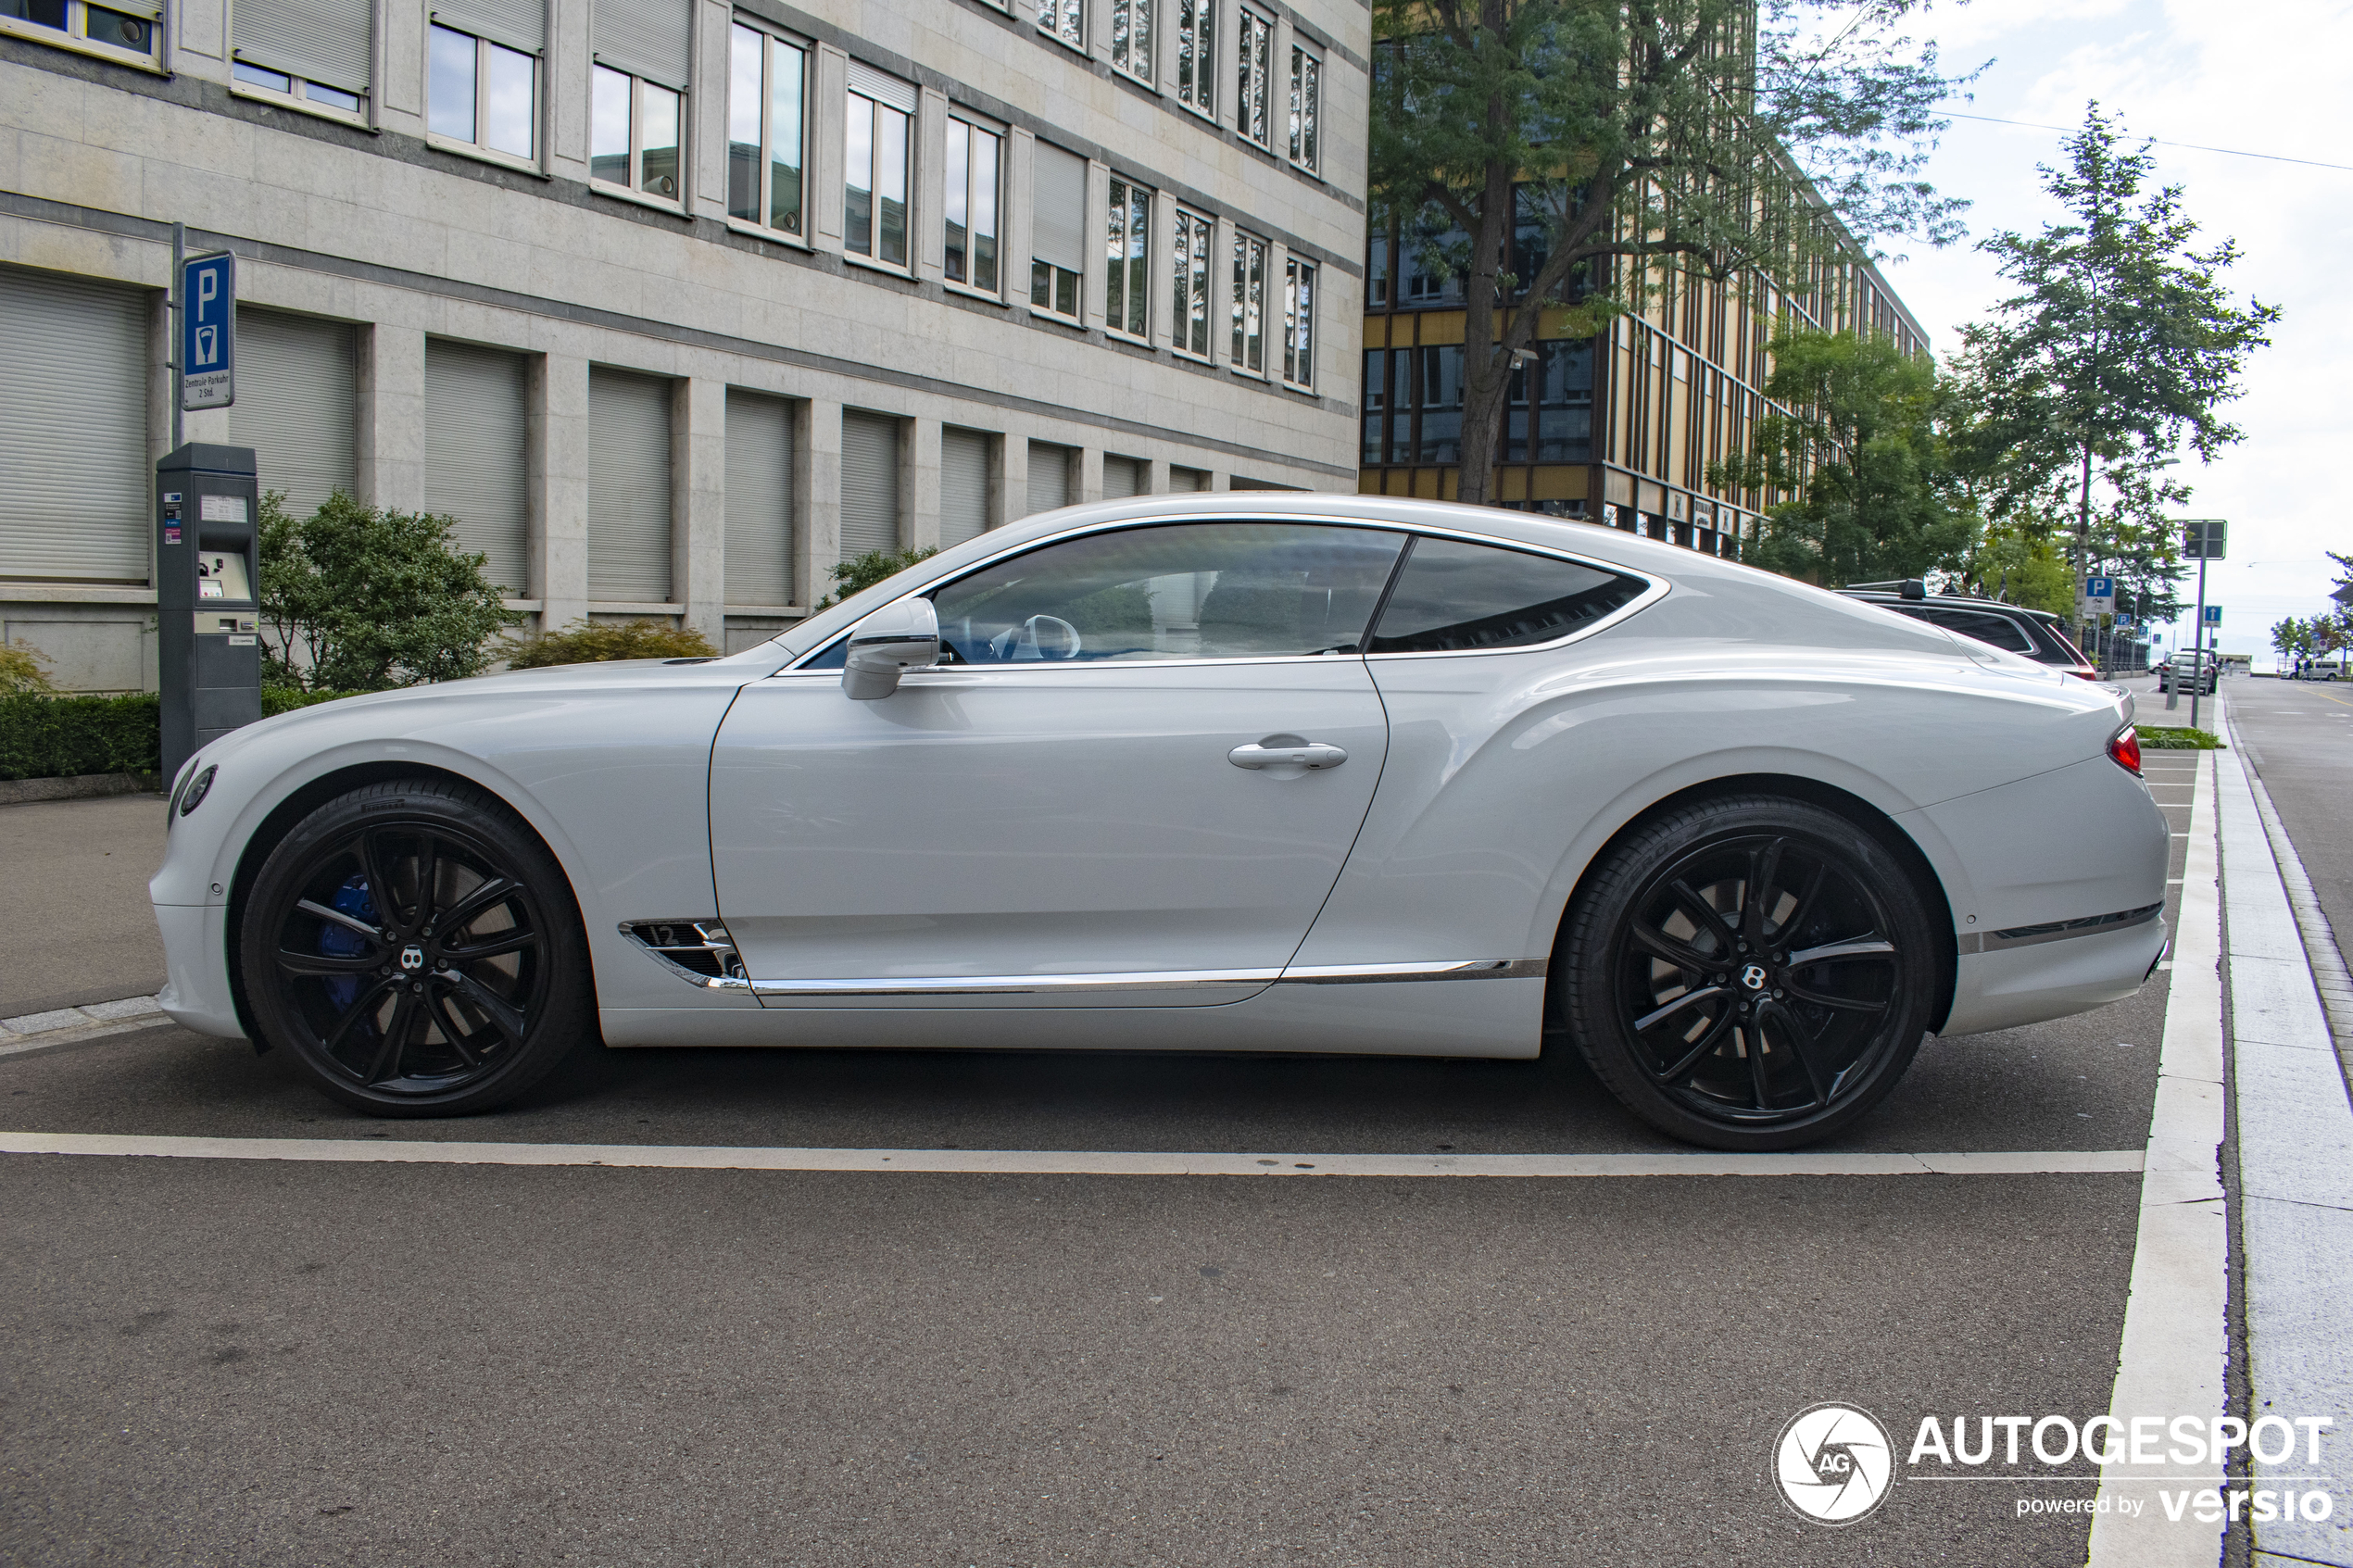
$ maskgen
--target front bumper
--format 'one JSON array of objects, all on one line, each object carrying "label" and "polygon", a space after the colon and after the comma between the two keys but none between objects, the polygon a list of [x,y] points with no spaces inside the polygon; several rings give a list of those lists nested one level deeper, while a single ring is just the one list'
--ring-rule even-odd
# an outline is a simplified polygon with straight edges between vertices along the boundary
[{"label": "front bumper", "polygon": [[226,904],[217,903],[199,906],[156,904],[154,908],[165,950],[168,981],[157,999],[172,1020],[197,1033],[232,1039],[247,1037],[235,1010],[227,972]]}]

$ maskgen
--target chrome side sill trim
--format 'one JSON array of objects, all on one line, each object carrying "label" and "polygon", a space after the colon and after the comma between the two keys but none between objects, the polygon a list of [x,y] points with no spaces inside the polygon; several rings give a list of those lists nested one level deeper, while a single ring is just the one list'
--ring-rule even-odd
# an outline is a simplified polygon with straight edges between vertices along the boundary
[{"label": "chrome side sill trim", "polygon": [[1182,990],[1267,985],[1280,976],[1277,969],[1227,970],[988,976],[931,976],[897,978],[817,979],[753,979],[748,984],[760,996],[916,997],[969,995],[983,996]]},{"label": "chrome side sill trim", "polygon": [[1522,959],[1511,960],[1453,960],[1379,964],[1306,966],[1286,969],[1279,979],[1281,984],[1326,985],[1521,978],[1542,978],[1548,972],[1548,959]]},{"label": "chrome side sill trim", "polygon": [[782,997],[913,997],[1055,995],[1207,989],[1279,984],[1323,985],[1543,977],[1549,960],[1439,960],[1407,963],[1320,966],[1284,970],[1267,968],[1000,976],[929,976],[897,978],[698,980],[713,988],[749,988],[758,995]]},{"label": "chrome side sill trim", "polygon": [[1957,937],[1957,950],[1963,955],[2004,950],[2088,935],[2131,929],[2158,919],[2163,907],[2161,902],[2138,909],[2078,919],[1999,930],[1985,934],[1968,934]]}]

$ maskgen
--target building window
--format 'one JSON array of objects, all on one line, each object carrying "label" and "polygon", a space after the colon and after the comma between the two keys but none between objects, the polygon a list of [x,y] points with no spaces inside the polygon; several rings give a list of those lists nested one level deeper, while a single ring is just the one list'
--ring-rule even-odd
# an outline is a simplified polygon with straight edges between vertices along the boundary
[{"label": "building window", "polygon": [[157,17],[145,9],[143,0],[135,0],[131,10],[117,10],[75,0],[0,0],[0,30],[37,38],[43,29],[76,41],[100,45],[105,52],[124,54],[152,64],[157,56]]},{"label": "building window", "polygon": [[781,39],[738,23],[731,28],[731,68],[729,95],[728,209],[730,217],[795,236],[803,234],[802,187],[806,56],[803,51]]},{"label": "building window", "polygon": [[1457,345],[1422,347],[1413,351],[1416,359],[1415,395],[1417,412],[1418,437],[1413,446],[1413,462],[1446,464],[1460,462],[1463,405],[1463,348]]},{"label": "building window", "polygon": [[1214,0],[1177,0],[1176,52],[1176,94],[1179,102],[1205,116],[1214,116],[1214,87],[1215,52],[1214,27]]},{"label": "building window", "polygon": [[948,281],[993,295],[1000,292],[998,218],[1001,164],[1001,139],[994,132],[951,117],[948,127],[945,178],[945,275]]},{"label": "building window", "polygon": [[912,112],[856,91],[846,94],[847,115],[845,152],[844,240],[846,251],[894,267],[904,268],[908,262],[909,130]]},{"label": "building window", "polygon": [[1388,409],[1388,371],[1389,349],[1374,348],[1364,351],[1361,401],[1362,414],[1362,443],[1359,467],[1378,467],[1386,461],[1385,420]]},{"label": "building window", "polygon": [[1088,247],[1084,230],[1088,161],[1045,142],[1034,143],[1033,169],[1031,308],[1077,321],[1084,303],[1081,278]]},{"label": "building window", "polygon": [[[244,0],[232,15],[233,78],[240,85],[290,97],[308,107],[355,118],[361,115],[370,82],[372,6],[370,0]],[[27,11],[38,11],[37,4],[25,0]]]},{"label": "building window", "polygon": [[1367,308],[1390,307],[1391,300],[1391,234],[1386,230],[1375,229],[1369,236],[1365,276]]},{"label": "building window", "polygon": [[1295,46],[1291,51],[1289,126],[1289,156],[1291,162],[1312,173],[1319,169],[1320,59],[1302,47]]},{"label": "building window", "polygon": [[1315,266],[1296,258],[1288,259],[1286,265],[1283,329],[1283,379],[1301,387],[1312,386],[1314,380],[1314,321]]},{"label": "building window", "polygon": [[535,157],[536,59],[531,55],[435,23],[429,27],[428,129],[434,135],[528,161]]},{"label": "building window", "polygon": [[1147,337],[1148,318],[1147,262],[1151,194],[1141,187],[1116,178],[1110,181],[1107,227],[1106,326],[1112,332],[1138,338]]},{"label": "building window", "polygon": [[1251,141],[1263,147],[1270,145],[1269,78],[1272,67],[1272,24],[1269,19],[1247,9],[1238,7],[1236,17],[1238,27],[1237,129]]},{"label": "building window", "polygon": [[1038,0],[1038,25],[1040,31],[1082,52],[1086,49],[1083,0]]},{"label": "building window", "polygon": [[1236,369],[1262,375],[1265,370],[1264,307],[1267,242],[1238,231],[1234,243],[1231,304],[1231,362]]},{"label": "building window", "polygon": [[594,180],[670,202],[681,201],[680,169],[681,94],[644,79],[600,65],[593,67],[591,173]]},{"label": "building window", "polygon": [[1181,208],[1174,208],[1172,346],[1178,352],[1205,359],[1210,358],[1210,278],[1212,274],[1213,227],[1210,220]]},{"label": "building window", "polygon": [[1152,52],[1153,0],[1111,0],[1111,56],[1113,68],[1149,84],[1153,79]]},{"label": "building window", "polygon": [[1581,462],[1590,460],[1592,395],[1592,346],[1590,341],[1542,341],[1532,345],[1536,359],[1514,369],[1510,384],[1503,461]]}]

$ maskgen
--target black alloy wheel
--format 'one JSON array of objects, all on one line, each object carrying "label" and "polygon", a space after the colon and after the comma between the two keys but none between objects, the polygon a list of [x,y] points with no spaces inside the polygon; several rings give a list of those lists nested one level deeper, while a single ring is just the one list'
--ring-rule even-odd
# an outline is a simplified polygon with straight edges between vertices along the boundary
[{"label": "black alloy wheel", "polygon": [[1607,851],[1585,881],[1564,929],[1554,1001],[1586,1060],[1630,1110],[1678,1139],[1725,1149],[1767,1150],[1802,1147],[1852,1124],[1894,1088],[1916,1053],[1939,995],[1946,959],[1912,874],[1886,847],[1850,821],[1809,803],[1746,795],[1679,809],[1641,825]]},{"label": "black alloy wheel", "polygon": [[328,1095],[361,1110],[386,1116],[455,1115],[487,1109],[524,1092],[595,1028],[585,947],[568,881],[543,844],[492,798],[454,781],[422,780],[366,786],[321,806],[271,851],[244,904],[239,960],[246,997],[266,1043],[283,1048]]}]

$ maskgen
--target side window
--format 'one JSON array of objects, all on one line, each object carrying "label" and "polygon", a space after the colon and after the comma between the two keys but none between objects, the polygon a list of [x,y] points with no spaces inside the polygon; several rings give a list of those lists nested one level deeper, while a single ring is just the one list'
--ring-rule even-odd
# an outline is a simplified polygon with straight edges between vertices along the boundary
[{"label": "side window", "polygon": [[1931,607],[1924,612],[1923,618],[1952,632],[1982,641],[2007,651],[2033,657],[2037,650],[2034,644],[2018,624],[2006,617],[1995,614]]},{"label": "side window", "polygon": [[1537,645],[1561,638],[1609,614],[1636,598],[1647,585],[1640,579],[1535,554],[1445,539],[1416,537],[1366,651],[1375,654],[1498,649]]},{"label": "side window", "polygon": [[1091,535],[1047,546],[981,570],[934,595],[943,639],[958,662],[977,664],[1269,657],[1353,653],[1405,538],[1399,533],[1324,525],[1266,522],[1160,524]]}]

